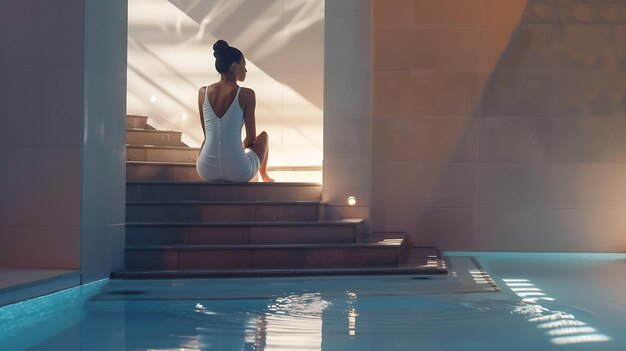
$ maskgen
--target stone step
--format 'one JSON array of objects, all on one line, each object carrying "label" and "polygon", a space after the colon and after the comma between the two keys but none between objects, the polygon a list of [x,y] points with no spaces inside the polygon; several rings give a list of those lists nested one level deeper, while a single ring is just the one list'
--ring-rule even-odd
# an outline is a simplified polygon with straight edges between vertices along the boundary
[{"label": "stone step", "polygon": [[397,267],[402,258],[406,245],[404,237],[383,242],[359,244],[309,244],[287,245],[195,245],[191,246],[183,245],[161,246],[126,246],[126,270],[148,269],[153,270],[196,270],[219,269],[287,268],[294,269],[302,268],[377,267]]},{"label": "stone step", "polygon": [[280,221],[317,222],[323,219],[323,204],[318,201],[233,201],[226,202],[192,201],[181,201],[171,202],[156,201],[152,202],[126,202],[126,222],[185,222],[224,221],[237,222]]},{"label": "stone step", "polygon": [[136,145],[128,144],[126,146],[126,161],[139,161],[162,162],[194,163],[194,167],[200,151],[200,148],[196,148],[176,146]]},{"label": "stone step", "polygon": [[434,247],[407,247],[403,258],[398,266],[378,267],[341,267],[319,268],[259,268],[237,269],[230,268],[226,269],[181,269],[171,270],[144,269],[138,268],[119,271],[111,273],[111,278],[122,279],[195,279],[236,277],[272,277],[350,275],[398,275],[402,274],[419,275],[447,274],[448,270],[443,259]]},{"label": "stone step", "polygon": [[129,181],[126,185],[126,201],[133,201],[321,201],[322,188],[320,184],[314,183],[260,183],[256,182],[240,183],[172,182],[145,182]]},{"label": "stone step", "polygon": [[181,141],[182,131],[158,130],[151,130],[127,128],[126,131],[126,140],[127,144],[151,145],[164,146],[187,146]]},{"label": "stone step", "polygon": [[134,115],[127,115],[126,122],[126,128],[135,129],[146,129],[147,127],[147,122],[148,116]]},{"label": "stone step", "polygon": [[305,222],[210,222],[196,223],[192,222],[184,223],[171,222],[135,223],[126,223],[126,246],[175,245],[235,245],[264,244],[344,244],[355,243],[363,237],[363,219],[347,219],[347,220],[309,223]]},{"label": "stone step", "polygon": [[197,172],[195,163],[156,162],[126,161],[126,181],[164,181],[187,182],[198,182],[202,181]]}]

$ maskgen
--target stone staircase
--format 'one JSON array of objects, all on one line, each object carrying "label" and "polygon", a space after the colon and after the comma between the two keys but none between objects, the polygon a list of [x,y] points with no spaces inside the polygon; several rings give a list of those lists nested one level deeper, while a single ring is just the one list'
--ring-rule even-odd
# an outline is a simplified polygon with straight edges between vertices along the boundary
[{"label": "stone staircase", "polygon": [[424,273],[445,273],[445,269],[434,248],[408,248],[404,233],[393,235],[378,235],[376,240],[369,240],[362,219],[326,220],[321,194],[321,185],[316,183],[202,183],[195,170],[195,160],[199,151],[182,143],[181,132],[156,130],[147,124],[147,117],[128,115],[127,120],[127,187],[125,269],[111,274],[112,278],[168,278],[234,276],[261,276],[327,274]]}]

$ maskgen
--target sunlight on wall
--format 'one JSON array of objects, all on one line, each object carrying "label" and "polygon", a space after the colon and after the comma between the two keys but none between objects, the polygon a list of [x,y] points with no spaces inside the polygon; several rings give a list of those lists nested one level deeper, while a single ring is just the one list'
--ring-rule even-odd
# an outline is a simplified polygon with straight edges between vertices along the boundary
[{"label": "sunlight on wall", "polygon": [[183,141],[193,147],[199,147],[203,136],[198,115],[197,98],[198,88],[219,80],[219,75],[215,71],[211,45],[219,38],[225,39],[232,45],[241,49],[246,57],[248,72],[247,79],[241,85],[255,90],[257,97],[257,131],[266,130],[270,137],[270,166],[321,165],[322,155],[323,28],[323,0],[264,0],[246,4],[241,0],[195,2],[158,0],[129,0],[128,90],[128,114],[149,115],[149,124],[158,129],[183,130]]}]

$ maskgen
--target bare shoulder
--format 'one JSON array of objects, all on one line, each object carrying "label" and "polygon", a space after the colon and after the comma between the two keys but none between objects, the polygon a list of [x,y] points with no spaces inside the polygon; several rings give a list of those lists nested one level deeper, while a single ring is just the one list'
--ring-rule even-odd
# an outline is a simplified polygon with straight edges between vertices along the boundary
[{"label": "bare shoulder", "polygon": [[254,90],[249,88],[243,87],[241,87],[240,94],[242,97],[250,99],[250,98],[254,99],[255,98],[255,94]]},{"label": "bare shoulder", "polygon": [[244,107],[255,103],[255,91],[249,88],[241,87],[239,99],[241,105]]}]

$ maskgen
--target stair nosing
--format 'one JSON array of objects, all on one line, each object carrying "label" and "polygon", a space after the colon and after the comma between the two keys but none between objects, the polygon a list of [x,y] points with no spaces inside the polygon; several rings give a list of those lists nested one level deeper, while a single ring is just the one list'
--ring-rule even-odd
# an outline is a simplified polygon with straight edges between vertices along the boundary
[{"label": "stair nosing", "polygon": [[321,183],[307,182],[276,182],[272,183],[258,182],[215,182],[193,181],[184,182],[178,181],[150,181],[141,180],[137,181],[126,181],[126,185],[164,185],[187,186],[209,186],[213,185],[218,186],[254,186],[271,187],[294,186],[302,187],[307,186],[321,187]]},{"label": "stair nosing", "polygon": [[304,205],[323,205],[327,203],[320,201],[245,201],[241,200],[233,201],[204,201],[184,200],[180,201],[174,200],[176,201],[127,201],[125,205],[196,205]]},{"label": "stair nosing", "polygon": [[169,150],[200,151],[200,148],[185,146],[173,146],[163,145],[141,144],[126,144],[126,148],[133,148],[138,149],[136,148],[155,149],[169,149]]},{"label": "stair nosing", "polygon": [[125,248],[125,251],[165,251],[177,250],[190,251],[213,250],[277,250],[286,249],[290,250],[295,249],[353,249],[364,248],[387,249],[396,249],[402,247],[405,243],[404,238],[398,238],[402,242],[396,243],[389,243],[385,244],[377,243],[361,243],[339,244],[250,244],[228,245],[155,245],[129,246]]},{"label": "stair nosing", "polygon": [[[204,278],[218,278],[251,276],[252,277],[293,276],[330,275],[366,275],[389,274],[410,274],[423,275],[448,274],[448,270],[437,267],[427,267],[423,266],[411,267],[392,267],[380,266],[323,268],[276,268],[272,269],[262,268],[252,268],[246,269],[236,268],[232,268],[192,270],[187,269],[183,270],[136,270],[112,272],[113,279],[164,279],[157,276],[167,276],[171,277],[182,276]],[[127,278],[123,278],[124,274]]]},{"label": "stair nosing", "polygon": [[339,226],[352,226],[364,223],[364,218],[352,221],[322,221],[300,222],[291,222],[287,221],[275,222],[270,222],[266,221],[260,222],[175,222],[171,221],[167,222],[126,222],[126,227],[182,227],[186,226],[201,227],[239,226],[244,227],[248,226],[277,227],[284,227],[288,226],[305,227],[309,226],[316,227]]},{"label": "stair nosing", "polygon": [[182,131],[178,130],[165,130],[157,129],[153,130],[138,128],[126,128],[126,131],[129,132],[141,132],[160,133],[182,133]]}]

